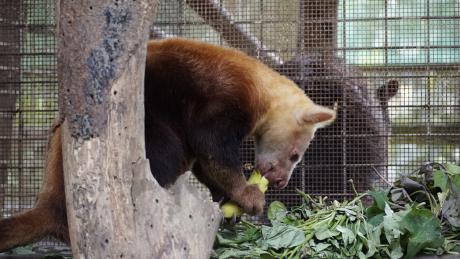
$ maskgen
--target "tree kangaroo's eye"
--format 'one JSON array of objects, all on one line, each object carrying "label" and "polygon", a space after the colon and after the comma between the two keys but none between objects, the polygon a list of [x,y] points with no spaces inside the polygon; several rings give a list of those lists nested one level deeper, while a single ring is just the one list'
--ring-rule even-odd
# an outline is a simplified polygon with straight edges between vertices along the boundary
[{"label": "tree kangaroo's eye", "polygon": [[291,155],[290,160],[291,162],[295,162],[298,161],[299,157],[299,155],[297,154],[293,154],[295,155]]}]

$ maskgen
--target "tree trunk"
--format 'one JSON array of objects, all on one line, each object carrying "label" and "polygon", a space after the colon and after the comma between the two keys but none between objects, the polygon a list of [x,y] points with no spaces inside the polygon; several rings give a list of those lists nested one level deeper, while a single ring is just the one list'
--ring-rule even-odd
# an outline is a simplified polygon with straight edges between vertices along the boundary
[{"label": "tree trunk", "polygon": [[63,150],[68,220],[74,258],[208,258],[220,219],[219,208],[202,194],[186,184],[186,177],[181,177],[169,191],[161,188],[151,175],[148,162],[145,157],[143,86],[147,36],[156,0],[135,0],[95,1],[60,1],[59,42],[60,109],[63,119]]}]

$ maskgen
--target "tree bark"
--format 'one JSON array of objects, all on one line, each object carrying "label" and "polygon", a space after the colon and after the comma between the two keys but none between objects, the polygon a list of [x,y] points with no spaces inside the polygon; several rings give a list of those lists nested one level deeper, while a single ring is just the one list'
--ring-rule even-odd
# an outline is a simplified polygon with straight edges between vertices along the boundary
[{"label": "tree bark", "polygon": [[169,190],[162,189],[150,174],[149,164],[145,157],[143,87],[147,37],[157,0],[134,0],[96,1],[60,1],[59,38],[60,113],[63,118],[63,151],[68,220],[74,258],[208,258],[220,219],[218,207],[197,190],[187,185],[185,175]]}]

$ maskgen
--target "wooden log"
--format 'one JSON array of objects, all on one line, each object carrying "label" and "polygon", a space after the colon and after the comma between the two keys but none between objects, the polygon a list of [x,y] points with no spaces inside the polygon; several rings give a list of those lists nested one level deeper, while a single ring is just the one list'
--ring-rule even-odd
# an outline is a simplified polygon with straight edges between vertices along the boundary
[{"label": "wooden log", "polygon": [[95,1],[60,1],[59,38],[60,113],[64,119],[62,135],[68,222],[74,258],[208,258],[219,223],[220,213],[216,204],[208,200],[195,189],[187,185],[186,179],[182,178],[169,190],[162,189],[152,176],[145,155],[144,128],[143,82],[148,30],[157,0],[135,0]]}]

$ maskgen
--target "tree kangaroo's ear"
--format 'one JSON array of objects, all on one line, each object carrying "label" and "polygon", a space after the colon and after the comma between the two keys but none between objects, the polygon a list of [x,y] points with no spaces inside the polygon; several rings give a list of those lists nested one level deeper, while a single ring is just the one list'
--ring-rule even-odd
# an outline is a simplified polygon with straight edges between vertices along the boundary
[{"label": "tree kangaroo's ear", "polygon": [[386,105],[390,99],[394,97],[397,93],[399,89],[399,82],[396,80],[391,80],[385,84],[381,86],[377,89],[377,96],[381,103]]},{"label": "tree kangaroo's ear", "polygon": [[334,105],[334,109],[332,109],[322,106],[314,104],[310,107],[304,109],[296,114],[296,119],[299,125],[310,124],[315,125],[315,128],[321,128],[326,126],[330,124],[334,121],[336,116],[337,104]]}]

